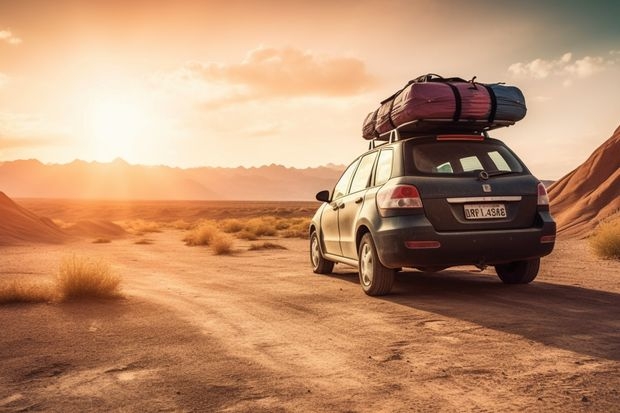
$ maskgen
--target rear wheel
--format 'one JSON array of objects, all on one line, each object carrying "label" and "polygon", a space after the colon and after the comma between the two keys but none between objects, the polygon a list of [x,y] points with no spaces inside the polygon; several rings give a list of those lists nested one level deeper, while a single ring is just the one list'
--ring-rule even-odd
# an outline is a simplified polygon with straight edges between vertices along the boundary
[{"label": "rear wheel", "polygon": [[374,296],[378,296],[388,294],[391,290],[394,280],[395,270],[387,268],[381,264],[378,258],[375,246],[370,233],[366,233],[362,238],[359,248],[359,277],[362,288],[367,295]]},{"label": "rear wheel", "polygon": [[495,266],[496,273],[502,281],[507,284],[524,284],[529,283],[535,279],[538,273],[540,264],[540,258],[537,258],[528,260],[518,261],[505,264],[500,264]]},{"label": "rear wheel", "polygon": [[320,245],[320,241],[316,231],[313,231],[310,237],[310,255],[312,267],[314,273],[323,274],[328,274],[332,272],[334,266],[334,262],[324,259],[321,252]]}]

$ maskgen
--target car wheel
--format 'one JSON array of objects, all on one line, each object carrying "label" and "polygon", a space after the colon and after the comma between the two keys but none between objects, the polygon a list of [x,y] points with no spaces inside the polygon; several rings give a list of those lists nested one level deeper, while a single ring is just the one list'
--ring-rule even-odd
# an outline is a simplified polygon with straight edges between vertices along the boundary
[{"label": "car wheel", "polygon": [[495,268],[497,274],[502,281],[507,284],[524,284],[529,283],[535,279],[538,273],[540,262],[540,258],[518,261],[505,264],[496,265]]},{"label": "car wheel", "polygon": [[379,261],[374,243],[370,233],[366,233],[362,238],[359,248],[359,277],[362,288],[367,295],[374,296],[378,296],[388,294],[391,290],[394,280],[395,270],[387,268]]},{"label": "car wheel", "polygon": [[334,266],[334,262],[324,259],[321,252],[320,245],[320,241],[316,231],[313,231],[310,237],[310,256],[312,267],[314,273],[323,274],[328,274],[332,272]]}]

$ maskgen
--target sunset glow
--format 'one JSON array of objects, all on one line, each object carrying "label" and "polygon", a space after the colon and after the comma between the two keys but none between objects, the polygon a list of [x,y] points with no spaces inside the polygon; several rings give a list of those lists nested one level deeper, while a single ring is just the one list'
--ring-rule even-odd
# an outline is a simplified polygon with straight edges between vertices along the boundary
[{"label": "sunset glow", "polygon": [[352,2],[208,1],[167,2],[63,1],[45,3],[26,0],[0,3],[0,162],[33,157],[47,163],[63,163],[77,159],[105,161],[121,157],[133,163],[179,166],[256,166],[273,164],[300,167],[347,163],[367,147],[361,136],[362,119],[383,100],[415,77],[429,72],[487,82],[507,82],[523,89],[529,110],[523,122],[495,133],[519,153],[537,176],[556,179],[572,169],[613,132],[620,118],[616,97],[620,94],[620,29],[613,17],[620,13],[619,3],[607,1],[555,5],[530,1],[517,4],[479,0],[465,8],[455,7],[458,2],[441,3],[425,1]]},{"label": "sunset glow", "polygon": [[119,157],[127,159],[135,159],[139,152],[148,148],[143,141],[149,134],[148,126],[150,117],[140,102],[121,97],[104,97],[93,102],[86,110],[84,121],[85,130],[84,139],[90,144],[103,160],[109,160]]}]

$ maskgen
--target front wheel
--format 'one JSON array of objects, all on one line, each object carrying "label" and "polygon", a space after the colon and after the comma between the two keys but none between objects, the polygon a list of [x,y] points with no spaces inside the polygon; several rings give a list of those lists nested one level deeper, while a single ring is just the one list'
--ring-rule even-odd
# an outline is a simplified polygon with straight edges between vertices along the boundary
[{"label": "front wheel", "polygon": [[536,258],[534,259],[518,261],[505,264],[500,264],[495,266],[496,273],[502,281],[507,284],[525,284],[529,283],[535,279],[538,273],[540,264],[540,258]]},{"label": "front wheel", "polygon": [[360,283],[364,292],[370,296],[380,296],[390,293],[394,280],[395,270],[387,268],[379,261],[374,243],[370,233],[366,233],[362,238],[359,248],[358,256],[359,258],[359,275]]},{"label": "front wheel", "polygon": [[316,231],[313,231],[310,237],[310,256],[312,267],[314,273],[323,274],[328,274],[332,272],[334,266],[334,262],[324,259],[321,252],[320,245],[320,241]]}]

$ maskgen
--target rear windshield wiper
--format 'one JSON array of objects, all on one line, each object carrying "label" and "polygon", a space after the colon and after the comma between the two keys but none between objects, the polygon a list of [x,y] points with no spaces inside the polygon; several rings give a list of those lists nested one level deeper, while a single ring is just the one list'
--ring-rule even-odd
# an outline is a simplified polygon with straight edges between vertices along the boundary
[{"label": "rear windshield wiper", "polygon": [[502,175],[515,174],[519,174],[522,172],[518,171],[513,171],[501,170],[489,171],[481,170],[479,173],[479,177],[481,180],[485,180],[489,178],[489,177],[493,177]]}]

